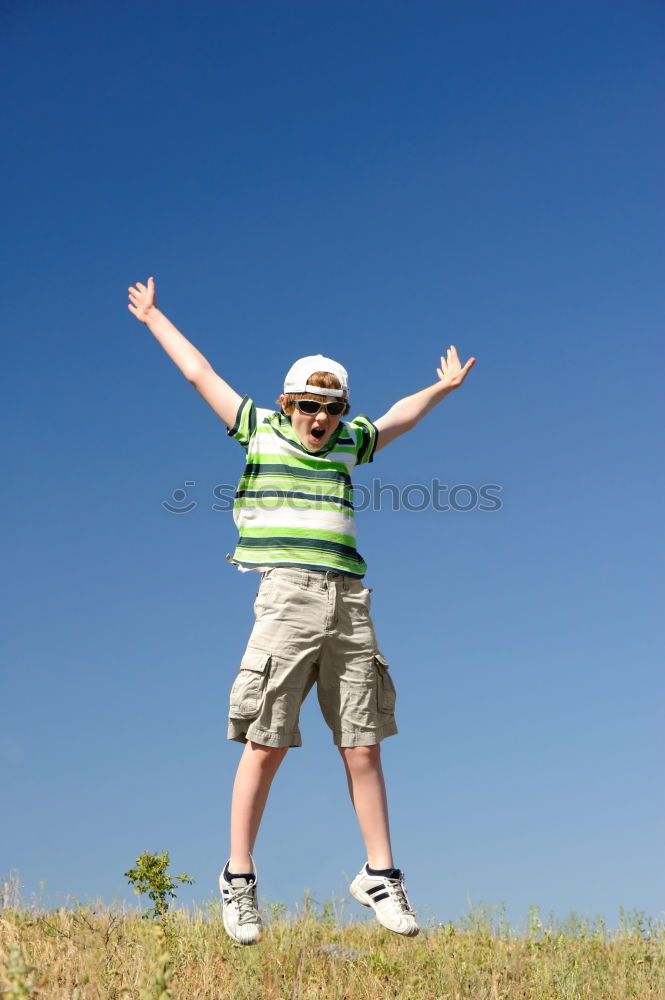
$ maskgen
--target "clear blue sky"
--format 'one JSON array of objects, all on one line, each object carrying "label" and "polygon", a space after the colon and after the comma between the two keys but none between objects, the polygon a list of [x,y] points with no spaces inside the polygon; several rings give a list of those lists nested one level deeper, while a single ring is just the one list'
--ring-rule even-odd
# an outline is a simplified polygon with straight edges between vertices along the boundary
[{"label": "clear blue sky", "polygon": [[[321,350],[350,369],[355,410],[377,418],[397,399],[433,381],[440,351],[451,343],[479,360],[463,389],[356,475],[359,482],[500,485],[501,510],[361,512],[359,548],[369,563],[377,633],[398,684],[400,735],[384,743],[396,855],[420,914],[455,919],[472,899],[505,904],[517,923],[531,902],[562,916],[572,909],[616,922],[619,905],[658,915],[663,907],[663,479],[659,445],[663,367],[663,139],[658,130],[665,14],[656,2],[259,2],[133,3],[6,4],[0,16],[4,192],[3,353],[5,444],[1,769],[4,781],[0,873],[19,869],[27,898],[43,881],[45,898],[133,898],[122,875],[141,851],[170,849],[175,869],[197,877],[182,899],[212,899],[227,850],[228,798],[240,747],[224,740],[228,691],[249,633],[255,582],[224,563],[236,537],[230,514],[213,510],[215,486],[237,481],[244,454],[125,307],[127,285],[154,273],[161,306],[238,391],[270,406],[293,359]],[[364,858],[337,756],[313,698],[303,711],[304,748],[290,753],[277,779],[256,852],[264,900],[339,897]],[[161,506],[180,488],[197,507],[173,515]]]}]

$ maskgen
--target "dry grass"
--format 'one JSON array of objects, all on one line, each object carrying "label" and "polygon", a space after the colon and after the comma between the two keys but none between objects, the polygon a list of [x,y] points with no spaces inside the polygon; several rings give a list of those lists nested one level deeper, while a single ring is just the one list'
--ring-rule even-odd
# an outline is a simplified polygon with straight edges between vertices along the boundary
[{"label": "dry grass", "polygon": [[5,908],[0,918],[0,984],[3,1000],[26,998],[57,1000],[284,1000],[462,1000],[645,1000],[665,997],[665,938],[662,930],[635,914],[627,918],[621,931],[609,936],[601,922],[591,925],[573,918],[561,926],[544,927],[533,910],[528,933],[516,935],[481,908],[457,926],[433,926],[416,939],[405,940],[371,923],[339,926],[329,905],[319,912],[311,904],[291,920],[275,906],[263,942],[247,949],[234,944],[224,932],[218,904],[211,904],[206,911],[175,911],[163,926],[143,920],[138,915],[100,906],[43,912],[22,908]]}]

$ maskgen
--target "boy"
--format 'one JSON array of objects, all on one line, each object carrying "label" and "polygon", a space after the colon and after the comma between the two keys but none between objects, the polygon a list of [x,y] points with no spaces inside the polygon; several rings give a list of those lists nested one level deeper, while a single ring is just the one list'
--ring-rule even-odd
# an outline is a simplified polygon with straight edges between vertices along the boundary
[{"label": "boy", "polygon": [[370,592],[361,583],[367,566],[356,550],[350,472],[354,465],[373,461],[374,453],[408,430],[463,381],[476,361],[472,357],[463,368],[452,345],[437,370],[438,382],[402,400],[374,423],[362,415],[344,424],[349,407],[348,372],[338,363],[320,355],[299,359],[286,375],[280,413],[257,409],[252,400],[238,395],[156,307],[154,278],[129,288],[129,310],[148,327],[167,353],[247,452],[247,462],[236,493],[233,514],[241,536],[233,557],[226,557],[242,571],[261,571],[262,577],[255,605],[256,621],[231,692],[228,737],[244,744],[231,799],[231,855],[220,877],[225,929],[240,944],[253,944],[263,933],[256,895],[257,876],[252,853],[271,783],[289,747],[301,745],[298,718],[301,703],[315,682],[322,711],[344,762],[350,793],[369,859],[349,887],[354,898],[373,909],[380,923],[397,933],[413,937],[419,929],[406,893],[402,872],[394,865],[390,840],[386,794],[380,758],[380,741],[397,732],[394,719],[395,691],[386,662],[378,648],[369,612]]}]

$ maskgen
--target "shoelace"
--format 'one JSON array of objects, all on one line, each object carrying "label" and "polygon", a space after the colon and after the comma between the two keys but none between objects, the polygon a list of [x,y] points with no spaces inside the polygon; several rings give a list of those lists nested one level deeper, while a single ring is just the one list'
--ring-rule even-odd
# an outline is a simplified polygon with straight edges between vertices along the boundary
[{"label": "shoelace", "polygon": [[233,886],[230,887],[233,900],[238,905],[239,921],[241,925],[247,923],[256,923],[258,918],[255,897],[255,883],[251,883],[250,885],[237,887]]},{"label": "shoelace", "polygon": [[415,914],[409,900],[403,878],[396,879],[385,879],[388,889],[401,910],[405,913],[410,914]]}]

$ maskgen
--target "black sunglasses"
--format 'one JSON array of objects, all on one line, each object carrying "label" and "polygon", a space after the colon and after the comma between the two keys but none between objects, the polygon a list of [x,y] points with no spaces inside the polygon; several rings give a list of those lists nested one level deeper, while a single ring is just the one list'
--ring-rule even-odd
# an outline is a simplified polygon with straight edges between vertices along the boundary
[{"label": "black sunglasses", "polygon": [[329,416],[337,416],[343,413],[346,405],[345,401],[336,401],[325,403],[319,403],[318,401],[305,399],[306,400],[296,400],[295,405],[300,413],[307,415],[314,415],[324,408]]}]

